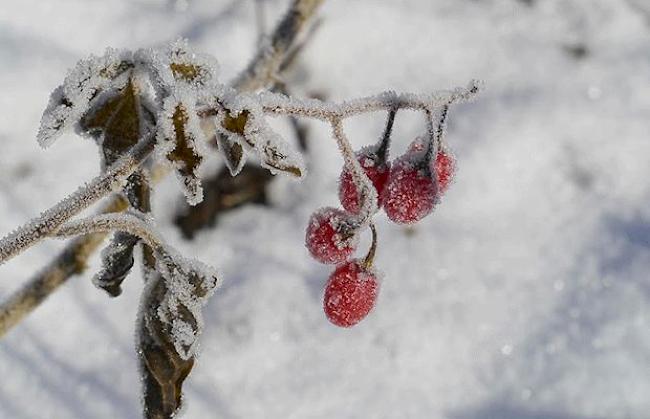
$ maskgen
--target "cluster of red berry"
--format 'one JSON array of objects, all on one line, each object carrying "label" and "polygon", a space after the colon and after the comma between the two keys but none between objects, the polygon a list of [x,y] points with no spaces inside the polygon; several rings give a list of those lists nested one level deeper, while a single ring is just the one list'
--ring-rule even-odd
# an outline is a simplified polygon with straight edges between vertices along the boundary
[{"label": "cluster of red berry", "polygon": [[[369,224],[373,234],[372,247],[364,259],[350,259],[356,248],[360,231],[369,222],[360,222],[358,214],[362,211],[364,195],[358,190],[359,182],[347,164],[341,174],[339,186],[339,198],[344,210],[331,207],[322,208],[311,216],[306,233],[306,246],[314,258],[321,263],[338,265],[329,278],[324,294],[324,310],[327,317],[333,324],[343,327],[353,326],[366,317],[373,307],[377,297],[379,286],[377,273],[372,267],[376,245],[376,233],[373,223]],[[448,187],[453,175],[456,160],[441,141],[442,127],[427,137],[418,137],[408,148],[405,154],[391,163],[387,158],[394,115],[394,111],[389,117],[385,133],[378,144],[363,148],[354,155],[375,189],[377,198],[376,209],[382,208],[391,221],[402,224],[415,223],[430,213]]]}]

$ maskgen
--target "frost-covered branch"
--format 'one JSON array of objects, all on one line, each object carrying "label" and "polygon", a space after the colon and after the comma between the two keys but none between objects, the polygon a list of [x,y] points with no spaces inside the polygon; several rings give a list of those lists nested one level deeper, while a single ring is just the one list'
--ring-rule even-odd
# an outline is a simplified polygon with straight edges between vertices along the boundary
[{"label": "frost-covered branch", "polygon": [[131,214],[103,214],[69,222],[63,225],[52,234],[56,237],[68,237],[80,235],[118,231],[129,233],[139,238],[156,252],[162,253],[166,253],[164,242],[147,222]]},{"label": "frost-covered branch", "polygon": [[6,261],[46,237],[71,218],[110,193],[121,189],[125,181],[149,155],[153,149],[155,143],[154,136],[150,134],[141,139],[133,149],[118,160],[104,172],[53,207],[45,211],[38,217],[6,236],[0,240],[0,265]]},{"label": "frost-covered branch", "polygon": [[[23,286],[0,305],[0,338],[3,336],[44,301],[49,295],[58,289],[71,277],[82,273],[86,269],[88,260],[100,246],[108,233],[93,233],[78,238],[72,241],[59,253],[57,257],[33,277],[28,280]],[[115,195],[103,209],[104,213],[124,211],[128,206],[127,200],[120,195]]]},{"label": "frost-covered branch", "polygon": [[447,91],[443,90],[430,94],[396,93],[391,91],[372,96],[337,103],[327,102],[316,99],[298,99],[275,93],[263,92],[259,94],[260,102],[264,112],[270,114],[302,116],[329,122],[335,119],[343,119],[371,112],[407,109],[421,111],[425,111],[451,104],[471,100],[480,90],[481,82],[473,79],[466,87]]}]

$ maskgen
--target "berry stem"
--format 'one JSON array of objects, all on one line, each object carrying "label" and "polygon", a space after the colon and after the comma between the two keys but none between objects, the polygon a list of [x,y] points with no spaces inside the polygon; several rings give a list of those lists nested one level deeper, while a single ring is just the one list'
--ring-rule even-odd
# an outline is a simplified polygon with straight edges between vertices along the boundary
[{"label": "berry stem", "polygon": [[429,141],[425,160],[429,163],[435,160],[438,152],[442,146],[442,140],[445,130],[445,126],[448,114],[450,104],[452,101],[451,99],[447,104],[443,105],[440,110],[438,120],[434,127],[433,115],[430,109],[425,110],[427,125],[427,129],[429,136]]},{"label": "berry stem", "polygon": [[383,135],[378,144],[376,153],[379,159],[380,164],[385,164],[387,160],[391,139],[391,135],[397,110],[396,108],[391,108],[388,113],[388,116],[385,129]]},{"label": "berry stem", "polygon": [[362,267],[366,270],[370,270],[372,266],[376,252],[377,242],[377,233],[375,225],[371,222],[369,225],[372,233],[372,242],[368,252],[362,263]]},{"label": "berry stem", "polygon": [[359,163],[343,129],[342,119],[338,118],[333,118],[331,122],[333,133],[344,159],[345,164],[349,170],[359,193],[360,210],[354,222],[355,227],[362,225],[368,221],[377,210],[377,194],[371,181]]}]

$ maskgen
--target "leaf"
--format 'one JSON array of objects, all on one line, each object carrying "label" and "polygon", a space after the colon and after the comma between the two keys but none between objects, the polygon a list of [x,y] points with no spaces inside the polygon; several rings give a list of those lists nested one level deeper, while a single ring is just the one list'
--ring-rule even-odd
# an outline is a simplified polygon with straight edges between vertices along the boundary
[{"label": "leaf", "polygon": [[274,177],[269,171],[256,165],[246,164],[238,175],[233,177],[227,168],[223,168],[217,173],[205,181],[205,196],[203,201],[196,206],[183,208],[175,218],[175,223],[180,229],[184,237],[191,239],[200,230],[214,226],[219,215],[250,203],[261,204],[267,204],[267,186]]},{"label": "leaf", "polygon": [[135,245],[139,242],[139,238],[130,234],[121,232],[116,232],[112,241],[102,252],[102,267],[99,273],[92,279],[95,286],[104,290],[112,297],[118,297],[122,292],[121,285],[133,266],[134,262],[133,252]]},{"label": "leaf", "polygon": [[80,60],[61,85],[54,90],[47,107],[43,114],[37,138],[40,145],[46,147],[52,144],[61,134],[64,130],[75,126],[83,115],[90,109],[100,94],[107,90],[122,88],[135,65],[132,61],[130,52],[107,49],[106,53],[100,57],[91,56],[85,60]]},{"label": "leaf", "polygon": [[190,124],[190,117],[196,118],[196,115],[190,115],[186,106],[179,102],[174,105],[174,109],[171,118],[171,129],[163,129],[162,134],[167,143],[165,156],[172,164],[176,169],[179,176],[183,183],[185,194],[189,203],[194,205],[198,203],[202,200],[202,190],[198,174],[198,170],[203,158],[197,151],[197,139],[204,137],[200,129],[195,129],[198,124]]},{"label": "leaf", "polygon": [[197,65],[190,64],[184,63],[178,63],[172,62],[169,66],[176,80],[183,80],[187,82],[193,82],[200,81],[199,76],[206,71],[201,67]]},{"label": "leaf", "polygon": [[234,118],[230,112],[226,112],[222,121],[221,124],[223,128],[232,133],[244,136],[245,134],[246,123],[248,122],[249,118],[249,111],[243,110]]},{"label": "leaf", "polygon": [[101,101],[83,116],[79,123],[82,131],[99,139],[104,156],[104,165],[110,165],[137,143],[144,133],[143,130],[153,125],[155,119],[152,113],[142,105],[139,95],[139,89],[131,78],[127,85],[118,91],[105,94]]},{"label": "leaf", "polygon": [[260,157],[262,161],[262,165],[272,170],[279,170],[299,178],[303,177],[305,171],[303,161],[299,154],[292,151],[276,134],[272,133],[265,138],[263,143],[256,148],[261,149]]},{"label": "leaf", "polygon": [[164,254],[156,253],[155,271],[151,271],[148,276],[141,303],[142,311],[137,324],[138,336],[137,344],[144,389],[145,411],[145,418],[172,418],[182,406],[182,385],[193,367],[195,358],[196,342],[201,333],[203,324],[201,309],[218,284],[216,274],[206,266],[194,261],[187,260],[170,249]]},{"label": "leaf", "polygon": [[[122,292],[121,285],[133,267],[134,262],[134,258],[133,254],[135,246],[140,242],[139,238],[128,233],[120,232],[116,232],[111,242],[102,252],[102,268],[93,279],[93,283],[98,287],[106,291],[110,296],[115,297],[119,296]],[[151,211],[150,202],[150,189],[148,179],[140,169],[127,178],[127,184],[123,191],[129,203],[131,208],[143,213],[147,213]]]},{"label": "leaf", "polygon": [[233,136],[229,136],[225,134],[218,134],[216,136],[218,148],[220,150],[231,176],[235,176],[240,173],[246,161],[244,150],[240,143],[233,138]]},{"label": "leaf", "polygon": [[136,55],[148,71],[154,88],[160,97],[165,97],[177,87],[181,86],[186,89],[196,92],[200,90],[218,85],[218,64],[213,57],[193,51],[189,46],[187,40],[180,39],[160,49],[146,50],[140,50]]},{"label": "leaf", "polygon": [[172,341],[169,326],[162,321],[159,315],[159,309],[163,304],[169,293],[164,280],[159,273],[155,272],[148,277],[142,303],[142,314],[139,319],[137,327],[138,332],[138,353],[140,362],[143,385],[145,412],[145,418],[171,418],[182,406],[182,385],[194,366],[194,357],[184,359],[178,354]]},{"label": "leaf", "polygon": [[[259,110],[254,111],[246,109],[241,110],[236,116],[224,106],[225,110],[223,117],[217,131],[222,133],[220,140],[218,136],[218,145],[225,144],[220,148],[226,159],[227,164],[234,177],[239,171],[244,163],[235,159],[238,165],[232,163],[233,159],[229,156],[230,146],[223,137],[228,137],[230,144],[241,142],[252,148],[259,156],[262,166],[274,172],[281,171],[296,177],[303,177],[305,172],[304,163],[300,154],[292,150],[284,140],[274,131],[270,127]],[[234,170],[230,167],[238,168],[239,170]]]}]

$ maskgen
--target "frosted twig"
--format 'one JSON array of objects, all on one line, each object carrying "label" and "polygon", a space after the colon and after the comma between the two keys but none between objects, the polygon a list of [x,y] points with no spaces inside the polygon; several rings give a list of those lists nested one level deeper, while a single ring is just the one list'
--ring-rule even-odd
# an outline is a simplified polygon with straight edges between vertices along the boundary
[{"label": "frosted twig", "polygon": [[0,265],[44,238],[68,220],[108,194],[121,188],[124,182],[129,176],[148,156],[153,149],[155,142],[153,134],[149,134],[140,140],[131,151],[123,156],[104,172],[56,205],[43,212],[40,216],[6,236],[0,240]]},{"label": "frosted twig", "polygon": [[253,60],[246,69],[233,81],[232,86],[240,91],[255,91],[268,86],[275,82],[280,68],[287,54],[295,43],[298,37],[324,0],[293,0],[292,4],[284,17],[276,27],[266,47],[259,50]]},{"label": "frosted twig", "polygon": [[424,111],[470,100],[478,93],[482,83],[473,79],[464,89],[460,87],[453,90],[441,91],[426,95],[409,93],[403,93],[399,94],[391,91],[372,96],[339,103],[326,102],[316,99],[296,99],[277,93],[265,92],[259,93],[259,100],[264,112],[269,114],[302,116],[327,121],[335,119],[343,119],[366,113],[396,109],[394,110],[405,109]]},{"label": "frosted twig", "polygon": [[147,222],[131,214],[103,214],[69,222],[61,226],[60,228],[53,232],[53,236],[60,237],[66,237],[96,233],[118,231],[126,232],[138,237],[156,252],[162,254],[166,253],[166,246],[163,241]]},{"label": "frosted twig", "polygon": [[[53,261],[48,264],[44,269],[33,277],[21,288],[0,305],[0,338],[3,336],[44,301],[47,297],[61,286],[73,275],[82,273],[86,268],[86,264],[91,255],[97,250],[106,237],[107,233],[93,233],[78,238],[70,242]],[[115,195],[103,209],[103,213],[124,211],[128,206],[126,199],[121,195]]]},{"label": "frosted twig", "polygon": [[339,118],[334,118],[331,122],[334,137],[345,161],[345,165],[349,168],[353,180],[358,189],[360,198],[360,209],[355,221],[361,226],[371,219],[373,214],[377,212],[377,193],[370,180],[357,159],[343,128],[342,120]]}]

